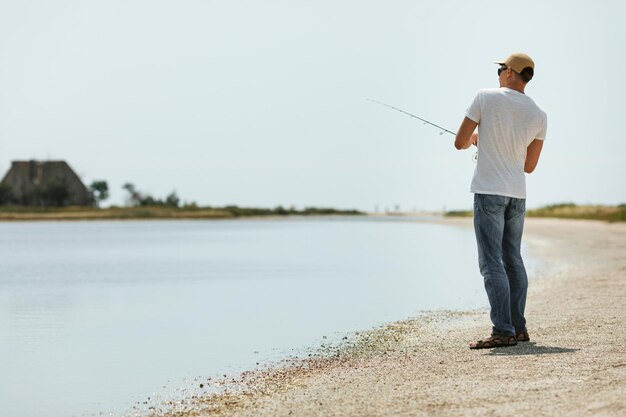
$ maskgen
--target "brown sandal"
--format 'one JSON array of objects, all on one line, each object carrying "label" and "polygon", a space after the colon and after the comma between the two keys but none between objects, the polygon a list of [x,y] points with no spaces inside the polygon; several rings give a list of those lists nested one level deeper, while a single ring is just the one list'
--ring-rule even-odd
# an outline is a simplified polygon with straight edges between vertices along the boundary
[{"label": "brown sandal", "polygon": [[528,332],[521,332],[523,333],[518,333],[516,336],[517,341],[520,342],[525,342],[530,341],[530,338]]},{"label": "brown sandal", "polygon": [[497,335],[493,334],[490,338],[484,340],[480,340],[470,345],[470,349],[486,349],[498,347],[505,347],[514,346],[517,344],[517,340],[515,336]]}]

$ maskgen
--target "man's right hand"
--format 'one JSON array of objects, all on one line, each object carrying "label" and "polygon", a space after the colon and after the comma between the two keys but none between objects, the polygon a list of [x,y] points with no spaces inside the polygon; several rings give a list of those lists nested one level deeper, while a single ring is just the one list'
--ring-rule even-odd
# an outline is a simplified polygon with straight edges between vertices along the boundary
[{"label": "man's right hand", "polygon": [[478,146],[478,133],[476,132],[474,132],[471,137],[471,144],[475,146]]}]

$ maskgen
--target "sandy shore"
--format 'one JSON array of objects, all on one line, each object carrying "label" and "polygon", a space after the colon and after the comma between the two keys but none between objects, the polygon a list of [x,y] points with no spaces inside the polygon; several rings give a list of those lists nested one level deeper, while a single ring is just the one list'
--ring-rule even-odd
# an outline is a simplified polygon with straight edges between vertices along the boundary
[{"label": "sandy shore", "polygon": [[[476,351],[467,349],[469,342],[488,336],[491,327],[487,311],[449,312],[434,312],[359,333],[353,338],[307,359],[292,359],[274,367],[246,372],[237,380],[212,381],[214,385],[230,384],[227,392],[197,397],[174,405],[168,416],[506,416],[626,416],[626,224],[546,219],[527,219],[525,239],[533,256],[542,262],[539,275],[531,278],[527,309],[527,318],[531,341],[515,347]],[[441,221],[454,227],[471,227],[471,219],[453,219]]]}]

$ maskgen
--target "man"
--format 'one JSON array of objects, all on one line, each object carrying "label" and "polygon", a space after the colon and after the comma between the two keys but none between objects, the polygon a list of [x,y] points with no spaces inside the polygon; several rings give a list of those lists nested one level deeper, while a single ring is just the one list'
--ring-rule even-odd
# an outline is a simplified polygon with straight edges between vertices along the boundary
[{"label": "man", "polygon": [[513,346],[518,342],[530,340],[527,330],[524,314],[528,284],[526,272],[520,251],[525,213],[525,173],[532,173],[536,167],[546,134],[547,116],[524,91],[527,84],[533,77],[535,64],[527,54],[515,53],[498,63],[499,88],[479,90],[469,108],[455,138],[455,147],[460,150],[476,145],[479,151],[471,189],[474,194],[474,225],[478,249],[479,265],[491,308],[490,314],[493,327],[490,337],[470,344],[471,349]]}]

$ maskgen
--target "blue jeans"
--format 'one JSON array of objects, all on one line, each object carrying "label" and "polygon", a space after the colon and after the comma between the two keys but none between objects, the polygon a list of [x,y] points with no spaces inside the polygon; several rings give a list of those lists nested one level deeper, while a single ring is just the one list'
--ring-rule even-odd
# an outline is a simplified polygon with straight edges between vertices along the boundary
[{"label": "blue jeans", "polygon": [[523,230],[525,214],[525,200],[497,195],[475,194],[474,201],[474,225],[477,242],[480,272],[484,279],[484,283],[491,309],[490,316],[493,324],[492,333],[500,335],[513,335],[526,331],[526,321],[524,315],[528,284],[527,275],[521,255],[521,241]]}]

